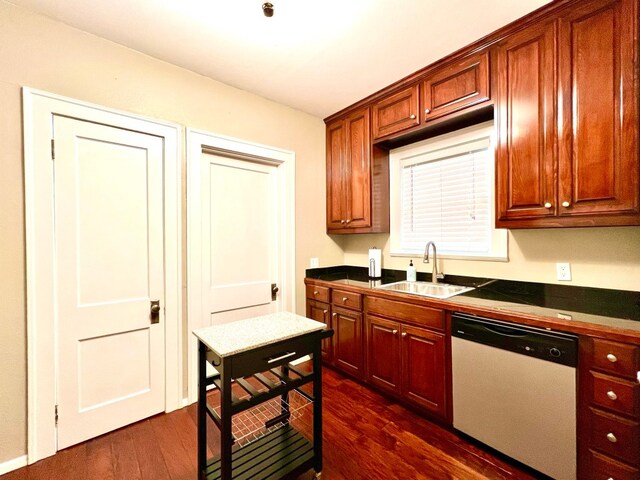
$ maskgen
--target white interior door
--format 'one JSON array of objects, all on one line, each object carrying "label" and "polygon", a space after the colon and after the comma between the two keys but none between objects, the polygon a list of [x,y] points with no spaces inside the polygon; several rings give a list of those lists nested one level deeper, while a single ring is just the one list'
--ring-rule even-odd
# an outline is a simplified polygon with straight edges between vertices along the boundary
[{"label": "white interior door", "polygon": [[150,302],[157,299],[164,308],[163,219],[163,138],[90,122],[55,116],[54,121],[55,156],[54,160],[56,300],[58,445],[61,449],[163,411],[165,407],[164,309],[157,315],[150,315]]},{"label": "white interior door", "polygon": [[212,153],[203,153],[201,159],[202,265],[203,297],[203,314],[209,317],[209,325],[270,313],[278,310],[279,295],[272,301],[272,283],[279,284],[279,215],[281,210],[279,206],[277,165],[228,157]]}]

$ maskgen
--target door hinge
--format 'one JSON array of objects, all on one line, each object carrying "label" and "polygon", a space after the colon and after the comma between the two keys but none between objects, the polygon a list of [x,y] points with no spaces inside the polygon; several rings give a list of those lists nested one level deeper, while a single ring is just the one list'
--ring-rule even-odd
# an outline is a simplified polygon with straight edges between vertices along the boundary
[{"label": "door hinge", "polygon": [[51,139],[51,155],[53,161],[55,158],[55,140],[53,139]]},{"label": "door hinge", "polygon": [[58,405],[55,405],[55,424],[57,427],[58,423],[59,416],[58,413]]}]

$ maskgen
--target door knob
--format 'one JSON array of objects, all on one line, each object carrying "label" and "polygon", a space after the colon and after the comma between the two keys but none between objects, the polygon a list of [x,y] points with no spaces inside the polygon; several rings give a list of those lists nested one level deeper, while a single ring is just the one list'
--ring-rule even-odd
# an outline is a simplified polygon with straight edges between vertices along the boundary
[{"label": "door knob", "polygon": [[160,300],[151,300],[150,305],[150,314],[151,324],[155,324],[159,323],[159,314],[161,309],[160,304]]},{"label": "door knob", "polygon": [[278,298],[276,296],[279,290],[279,289],[275,283],[272,283],[271,286],[271,300],[274,301]]}]

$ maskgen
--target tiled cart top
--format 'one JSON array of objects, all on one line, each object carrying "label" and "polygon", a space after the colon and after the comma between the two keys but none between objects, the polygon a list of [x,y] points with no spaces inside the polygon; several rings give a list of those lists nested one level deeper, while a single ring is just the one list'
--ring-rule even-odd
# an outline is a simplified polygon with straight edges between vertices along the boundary
[{"label": "tiled cart top", "polygon": [[220,357],[224,357],[237,354],[255,348],[324,329],[325,324],[288,312],[281,312],[193,330],[193,334]]}]

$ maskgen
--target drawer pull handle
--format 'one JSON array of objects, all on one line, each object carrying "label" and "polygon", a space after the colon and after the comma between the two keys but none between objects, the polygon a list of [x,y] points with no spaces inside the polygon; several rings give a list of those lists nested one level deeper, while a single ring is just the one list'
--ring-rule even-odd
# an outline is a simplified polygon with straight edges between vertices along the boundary
[{"label": "drawer pull handle", "polygon": [[610,353],[605,357],[609,360],[609,361],[613,363],[617,362],[617,358],[614,354]]},{"label": "drawer pull handle", "polygon": [[343,303],[345,303],[349,300],[348,299],[347,297],[343,297],[342,299]]},{"label": "drawer pull handle", "polygon": [[401,335],[403,336],[401,337],[406,337],[407,336],[407,332],[403,332]]},{"label": "drawer pull handle", "polygon": [[333,313],[332,315],[334,318],[337,317],[337,313]]},{"label": "drawer pull handle", "polygon": [[284,354],[277,357],[271,358],[267,360],[267,363],[273,363],[286,358],[296,355],[296,352],[288,352]]},{"label": "drawer pull handle", "polygon": [[398,331],[399,330],[395,329],[391,331],[393,332],[392,333],[393,335],[397,335]]},{"label": "drawer pull handle", "polygon": [[313,292],[314,297],[315,296],[319,295],[319,291],[315,290]]},{"label": "drawer pull handle", "polygon": [[611,400],[617,400],[618,397],[617,397],[616,393],[612,391],[608,391],[607,393],[607,397]]},{"label": "drawer pull handle", "polygon": [[617,441],[617,440],[616,436],[612,433],[611,432],[606,435],[607,440],[611,442],[612,443],[616,443]]},{"label": "drawer pull handle", "polygon": [[326,315],[328,312],[328,310],[323,310],[323,315]]},{"label": "drawer pull handle", "polygon": [[549,202],[546,202],[544,205],[545,208],[550,209],[552,206],[553,205]]}]

